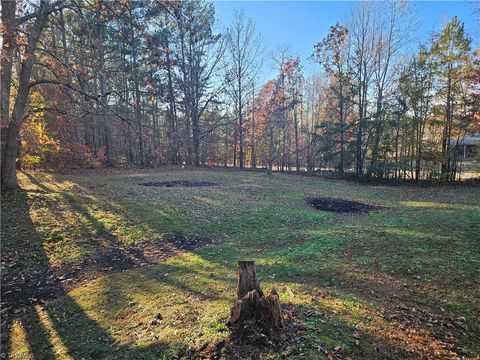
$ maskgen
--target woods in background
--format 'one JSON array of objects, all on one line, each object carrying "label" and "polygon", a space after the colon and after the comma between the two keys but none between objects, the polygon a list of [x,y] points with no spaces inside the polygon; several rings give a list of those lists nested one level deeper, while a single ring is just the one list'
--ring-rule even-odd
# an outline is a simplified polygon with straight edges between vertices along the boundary
[{"label": "woods in background", "polygon": [[[415,25],[412,10],[407,2],[357,3],[347,23],[332,25],[327,36],[314,46],[311,61],[318,63],[318,74],[304,76],[300,59],[281,50],[268,60],[254,23],[241,11],[235,12],[232,25],[222,34],[215,30],[215,11],[212,3],[199,0],[176,2],[155,1],[42,0],[38,1],[2,1],[1,115],[2,137],[2,187],[17,187],[16,169],[117,166],[135,165],[149,167],[163,165],[263,167],[268,170],[301,171],[334,170],[379,178],[456,180],[463,160],[462,139],[480,129],[480,51],[473,49],[461,21],[455,17],[413,53],[407,48]],[[278,76],[262,85],[258,81],[260,71],[272,62]]]}]

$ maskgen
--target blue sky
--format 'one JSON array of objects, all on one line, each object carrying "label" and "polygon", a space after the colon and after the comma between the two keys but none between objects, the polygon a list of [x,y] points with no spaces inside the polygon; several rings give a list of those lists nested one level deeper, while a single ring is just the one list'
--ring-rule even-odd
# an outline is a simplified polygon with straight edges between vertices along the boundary
[{"label": "blue sky", "polygon": [[[292,55],[299,55],[306,71],[313,72],[318,65],[310,64],[306,58],[312,53],[314,44],[321,40],[327,33],[329,27],[337,22],[344,23],[348,16],[353,3],[349,1],[214,1],[217,14],[218,31],[228,26],[232,20],[234,8],[243,8],[247,16],[253,19],[256,23],[258,30],[262,35],[266,48],[266,56],[269,57],[272,52],[281,45],[289,44]],[[416,10],[417,19],[419,26],[412,39],[414,45],[427,41],[431,32],[441,29],[445,23],[455,15],[464,22],[467,33],[471,36],[475,47],[480,46],[480,20],[472,13],[473,1],[412,1],[411,3]],[[270,62],[266,62],[262,81],[273,75]]]}]

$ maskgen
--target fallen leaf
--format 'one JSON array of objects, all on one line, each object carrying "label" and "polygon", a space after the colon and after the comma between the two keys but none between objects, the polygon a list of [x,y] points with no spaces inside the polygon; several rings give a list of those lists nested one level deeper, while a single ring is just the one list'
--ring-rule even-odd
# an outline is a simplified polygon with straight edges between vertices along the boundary
[{"label": "fallen leaf", "polygon": [[293,347],[287,347],[287,349],[285,349],[282,353],[282,355],[287,357],[287,356],[291,355],[293,351]]}]

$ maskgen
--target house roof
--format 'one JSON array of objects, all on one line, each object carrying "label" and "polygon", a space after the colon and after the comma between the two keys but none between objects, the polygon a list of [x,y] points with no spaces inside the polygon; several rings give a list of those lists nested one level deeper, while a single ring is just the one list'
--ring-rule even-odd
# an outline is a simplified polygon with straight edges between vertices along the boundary
[{"label": "house roof", "polygon": [[480,131],[479,131],[466,136],[465,136],[459,140],[459,144],[462,145],[471,145],[475,146],[476,145],[480,145]]}]

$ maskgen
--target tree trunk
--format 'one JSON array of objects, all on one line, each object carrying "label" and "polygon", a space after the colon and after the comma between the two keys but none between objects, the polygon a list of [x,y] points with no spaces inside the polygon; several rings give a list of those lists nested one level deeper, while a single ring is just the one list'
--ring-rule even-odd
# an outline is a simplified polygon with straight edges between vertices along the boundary
[{"label": "tree trunk", "polygon": [[343,173],[344,171],[344,155],[345,149],[344,151],[345,143],[345,126],[344,105],[343,84],[341,74],[339,84],[340,88],[339,95],[339,101],[340,107],[339,111],[340,121],[340,157],[338,167],[339,172]]},{"label": "tree trunk", "polygon": [[252,130],[251,151],[251,167],[255,169],[257,167],[256,152],[256,143],[255,132],[256,134],[255,113],[256,109],[255,108],[255,88],[254,81],[252,81]]},{"label": "tree trunk", "polygon": [[[134,49],[134,53],[132,59],[132,67],[134,70],[134,82],[135,104],[135,117],[137,125],[137,130],[139,150],[139,163],[141,167],[145,166],[144,146],[142,108],[141,96],[139,80],[139,73],[137,65],[137,59],[136,54]],[[132,31],[132,39],[134,38]]]},{"label": "tree trunk", "polygon": [[12,74],[14,46],[15,20],[15,15],[16,1],[2,1],[2,22],[5,28],[5,31],[3,35],[3,40],[1,62],[1,94],[0,103],[1,127],[4,128],[8,125],[10,113],[10,94]]},{"label": "tree trunk", "polygon": [[443,132],[442,145],[442,159],[441,170],[442,180],[448,180],[449,174],[449,140],[450,142],[449,135],[449,130],[451,118],[451,99],[452,95],[451,90],[451,77],[450,64],[449,67],[447,85],[446,112],[445,113],[445,123]]},{"label": "tree trunk", "polygon": [[233,167],[236,167],[237,149],[237,127],[235,123],[234,128],[234,135],[233,158]]},{"label": "tree trunk", "polygon": [[[168,141],[169,147],[168,145],[169,160],[172,165],[178,165],[178,158],[177,154],[178,150],[178,140],[177,127],[177,116],[175,99],[175,95],[173,87],[172,68],[172,63],[170,59],[170,49],[166,53],[167,64],[166,64],[168,84],[168,115],[169,119],[168,124],[168,135],[169,133]],[[166,40],[164,45],[168,50],[169,46],[168,40]]]},{"label": "tree trunk", "polygon": [[300,172],[300,163],[299,144],[299,139],[298,122],[296,108],[296,106],[295,106],[293,112],[294,110],[294,129],[295,143],[296,163],[296,173],[299,174]]},{"label": "tree trunk", "polygon": [[101,22],[102,13],[102,8],[99,2],[96,11],[96,30],[97,32],[96,43],[98,59],[98,72],[101,96],[99,101],[103,104],[100,109],[100,116],[102,117],[102,121],[105,138],[104,139],[107,162],[109,166],[114,166],[114,159],[112,145],[112,131],[111,120],[105,111],[105,107],[108,105],[107,92],[107,75],[105,65],[105,53],[103,41],[104,41],[104,28]]},{"label": "tree trunk", "polygon": [[278,295],[274,288],[269,294],[265,296],[261,289],[256,274],[255,264],[254,261],[238,261],[238,279],[237,294],[238,300],[231,310],[231,316],[228,323],[233,326],[237,326],[238,332],[249,331],[255,324],[270,333],[274,330],[281,328],[283,325],[283,319]]},{"label": "tree trunk", "polygon": [[224,167],[227,168],[228,166],[228,140],[229,134],[228,127],[226,127],[225,132],[225,136],[224,143],[225,147],[224,162]]},{"label": "tree trunk", "polygon": [[239,130],[239,166],[242,170],[244,167],[244,139],[243,126],[244,128],[243,119],[243,110],[242,87],[242,83],[241,85],[242,75],[241,77],[242,71],[240,67],[239,72],[240,76],[238,78],[238,87],[239,93],[238,104]]},{"label": "tree trunk", "polygon": [[238,261],[238,277],[237,294],[237,298],[240,299],[244,297],[249,291],[256,290],[260,296],[264,296],[259,284],[256,274],[256,270],[254,261]]},{"label": "tree trunk", "polygon": [[197,115],[195,114],[192,118],[193,141],[194,143],[194,161],[195,167],[200,167],[201,163],[200,154],[200,130],[199,119]]},{"label": "tree trunk", "polygon": [[[22,64],[19,76],[17,92],[14,106],[8,128],[8,135],[4,158],[6,160],[2,164],[2,169],[1,173],[2,179],[2,190],[14,189],[18,187],[16,168],[16,160],[19,148],[18,143],[20,129],[25,117],[25,110],[27,103],[30,90],[30,79],[35,59],[35,53],[41,33],[46,25],[49,13],[49,7],[47,2],[41,1],[38,13],[28,38],[28,51],[26,59]],[[2,82],[2,87],[5,85]]]},{"label": "tree trunk", "polygon": [[17,124],[12,122],[8,128],[7,133],[7,142],[5,148],[5,153],[3,158],[4,162],[2,164],[2,191],[5,190],[14,189],[18,187],[18,183],[16,173],[16,161],[19,148],[19,140],[18,142],[20,128]]},{"label": "tree trunk", "polygon": [[275,148],[274,150],[273,135],[273,131],[272,126],[274,125],[269,124],[268,135],[269,140],[268,147],[268,153],[267,164],[267,168],[266,170],[268,175],[272,174],[273,168],[273,163],[275,158],[274,155]]}]

